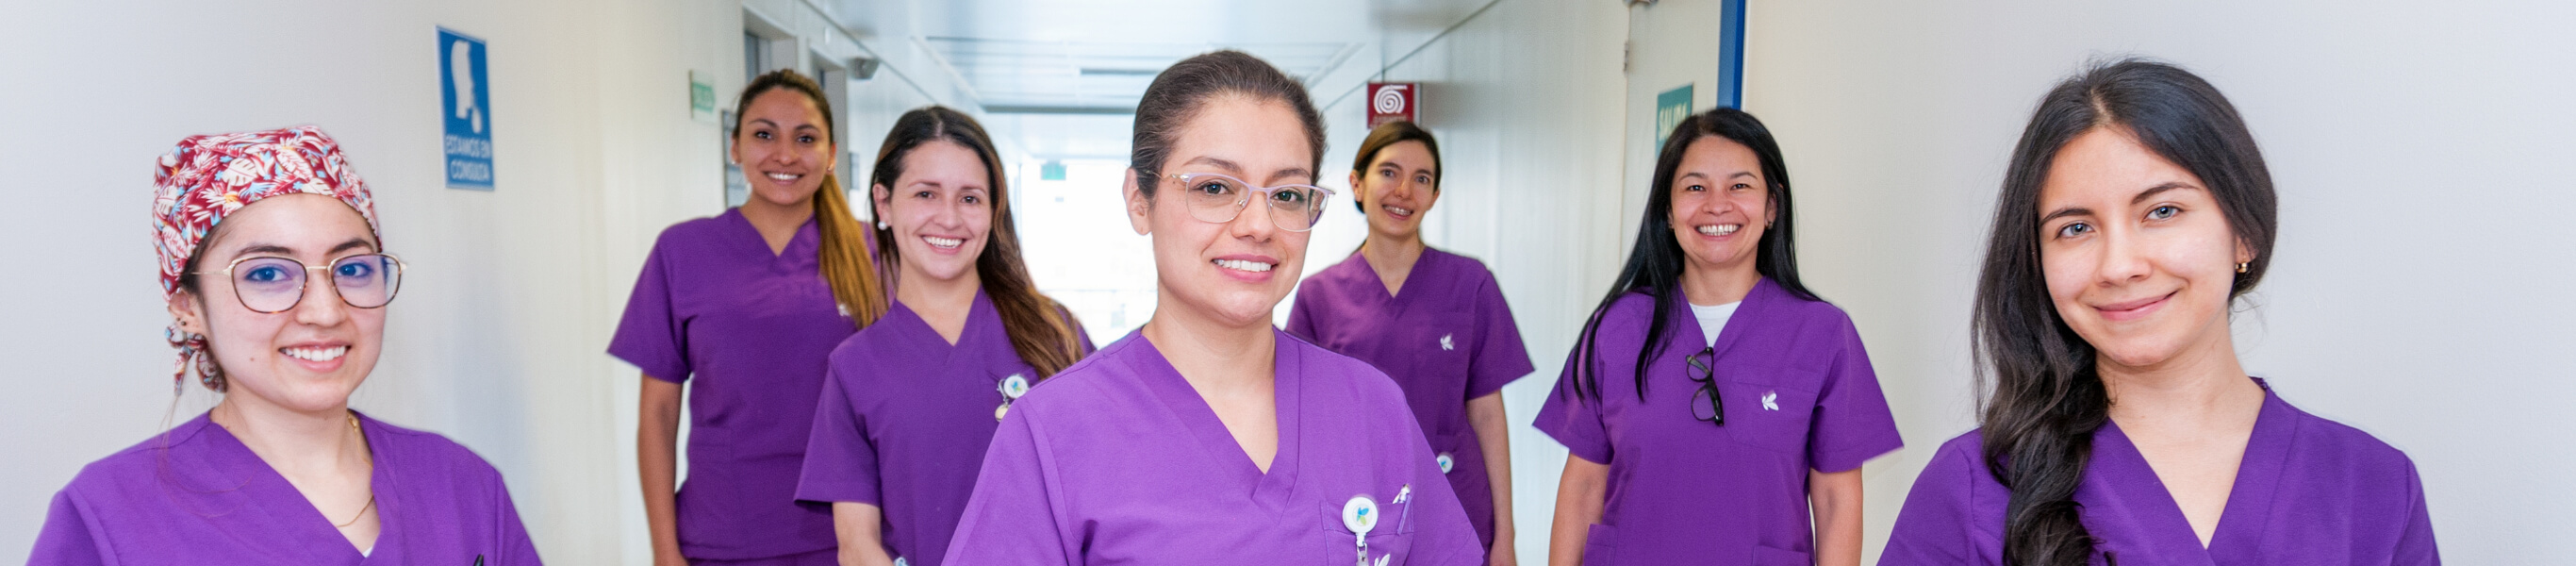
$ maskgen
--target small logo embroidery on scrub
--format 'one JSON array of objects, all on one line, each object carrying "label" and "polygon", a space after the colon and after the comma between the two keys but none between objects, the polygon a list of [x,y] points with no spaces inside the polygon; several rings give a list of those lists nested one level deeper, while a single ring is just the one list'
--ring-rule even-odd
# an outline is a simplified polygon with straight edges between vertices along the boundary
[{"label": "small logo embroidery on scrub", "polygon": [[1764,409],[1770,411],[1778,411],[1780,407],[1776,404],[1777,394],[1775,390],[1764,394],[1761,400]]},{"label": "small logo embroidery on scrub", "polygon": [[1454,334],[1444,334],[1440,340],[1440,344],[1444,351],[1453,351],[1454,347],[1453,338]]}]

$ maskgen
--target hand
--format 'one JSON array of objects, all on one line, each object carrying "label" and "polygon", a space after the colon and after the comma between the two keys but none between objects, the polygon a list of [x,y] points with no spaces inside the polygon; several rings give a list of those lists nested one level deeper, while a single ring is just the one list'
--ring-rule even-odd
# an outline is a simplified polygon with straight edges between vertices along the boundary
[{"label": "hand", "polygon": [[1490,552],[1488,566],[1517,566],[1516,553],[1509,542],[1510,539],[1497,535],[1496,542],[1496,548]]}]

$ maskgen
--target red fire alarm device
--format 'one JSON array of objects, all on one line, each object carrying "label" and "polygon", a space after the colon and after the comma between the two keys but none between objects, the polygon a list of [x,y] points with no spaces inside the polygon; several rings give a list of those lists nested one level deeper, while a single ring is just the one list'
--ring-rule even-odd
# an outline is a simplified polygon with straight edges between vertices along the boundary
[{"label": "red fire alarm device", "polygon": [[1418,121],[1419,83],[1369,83],[1366,88],[1369,99],[1367,124],[1371,129],[1390,121]]}]

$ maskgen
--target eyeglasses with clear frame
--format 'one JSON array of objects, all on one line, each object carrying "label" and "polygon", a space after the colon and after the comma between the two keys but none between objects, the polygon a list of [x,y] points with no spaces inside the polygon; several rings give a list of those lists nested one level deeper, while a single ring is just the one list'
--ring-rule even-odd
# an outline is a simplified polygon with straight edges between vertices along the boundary
[{"label": "eyeglasses with clear frame", "polygon": [[198,275],[222,274],[232,285],[237,299],[249,310],[266,314],[281,313],[295,308],[303,298],[308,273],[315,270],[329,270],[335,293],[348,306],[365,309],[380,308],[390,303],[398,291],[405,264],[391,254],[367,253],[340,257],[322,266],[308,265],[291,258],[272,256],[248,256],[236,259],[220,272],[194,272]]},{"label": "eyeglasses with clear frame", "polygon": [[[1715,350],[1710,347],[1688,357],[1687,361],[1690,369],[1689,379],[1701,384],[1693,398],[1691,408],[1696,419],[1710,422],[1723,427],[1724,417],[1722,398],[1715,384],[1712,366]],[[1713,360],[1708,362],[1703,361],[1704,357]]]},{"label": "eyeglasses with clear frame", "polygon": [[1326,208],[1325,204],[1336,192],[1330,189],[1307,184],[1291,184],[1268,187],[1257,187],[1239,178],[1217,173],[1178,173],[1164,176],[1169,179],[1179,181],[1184,189],[1182,196],[1193,217],[1199,220],[1212,223],[1225,223],[1234,221],[1250,203],[1254,194],[1261,195],[1275,225],[1285,231],[1304,232],[1312,229]]}]

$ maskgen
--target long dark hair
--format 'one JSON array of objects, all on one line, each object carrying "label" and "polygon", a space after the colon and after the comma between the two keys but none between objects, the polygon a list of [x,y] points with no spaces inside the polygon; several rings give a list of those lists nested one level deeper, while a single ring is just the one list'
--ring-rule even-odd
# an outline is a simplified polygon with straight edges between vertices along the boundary
[{"label": "long dark hair", "polygon": [[2277,206],[2271,180],[2254,140],[2236,110],[2212,85],[2187,71],[2164,63],[2130,59],[2096,65],[2059,83],[2042,100],[2014,150],[1998,201],[1975,301],[1972,326],[1980,389],[1992,388],[1981,402],[1980,422],[1986,466],[2011,493],[2005,518],[2004,563],[2027,566],[2081,565],[2089,562],[2096,540],[2081,521],[2080,505],[2071,500],[2089,461],[2092,434],[2109,420],[2110,399],[2095,366],[2095,349],[2072,330],[2056,312],[2047,287],[2040,252],[2039,196],[2060,148],[2085,133],[2106,128],[2128,133],[2147,149],[2193,173],[2205,184],[2239,243],[2256,252],[2244,271],[2235,277],[2230,300],[2252,289],[2266,271],[2275,234]]},{"label": "long dark hair", "polygon": [[[1082,355],[1071,315],[1059,304],[1038,292],[1023,262],[1001,161],[986,131],[971,117],[941,105],[910,110],[898,118],[881,146],[872,174],[872,188],[892,191],[902,174],[904,160],[913,150],[933,142],[949,142],[973,151],[982,162],[990,184],[987,202],[993,207],[991,230],[975,265],[983,290],[994,305],[1016,354],[1033,368],[1041,379],[1068,367]],[[899,266],[902,259],[890,227],[877,228],[877,256],[891,266]]]},{"label": "long dark hair", "polygon": [[[887,294],[864,238],[867,229],[853,215],[837,176],[827,171],[812,202],[813,216],[818,229],[819,243],[818,258],[819,270],[845,315],[858,327],[865,327],[881,316],[887,308]],[[758,76],[747,85],[739,97],[734,115],[736,136],[743,135],[742,121],[748,112],[748,108],[758,96],[774,89],[787,89],[808,98],[824,116],[825,139],[836,139],[837,120],[828,97],[817,83],[792,69],[782,69]]]},{"label": "long dark hair", "polygon": [[[1393,120],[1377,126],[1365,137],[1355,154],[1353,171],[1365,176],[1372,169],[1383,150],[1401,142],[1419,142],[1432,157],[1433,180],[1432,187],[1436,193],[1440,188],[1439,180],[1446,173],[1441,167],[1441,160],[1437,142],[1431,133],[1412,122],[1403,120]],[[1366,213],[1366,205],[1357,198],[1358,187],[1354,186],[1353,204],[1360,212]]]},{"label": "long dark hair", "polygon": [[1150,200],[1155,196],[1164,163],[1182,130],[1210,100],[1222,95],[1235,95],[1286,104],[1302,123],[1310,155],[1310,172],[1319,170],[1325,143],[1325,124],[1303,85],[1257,57],[1236,50],[1219,50],[1184,59],[1158,74],[1142,96],[1135,117],[1130,160],[1141,195]]},{"label": "long dark hair", "polygon": [[1712,136],[1747,146],[1756,154],[1776,219],[1757,242],[1756,271],[1796,297],[1808,300],[1821,300],[1804,286],[1798,274],[1795,257],[1791,187],[1782,152],[1767,127],[1751,114],[1732,108],[1721,108],[1688,117],[1671,132],[1660,150],[1639,232],[1618,278],[1590,316],[1581,333],[1576,354],[1580,363],[1572,393],[1598,400],[1601,388],[1598,372],[1598,333],[1605,314],[1623,297],[1631,293],[1643,293],[1654,299],[1646,343],[1638,352],[1634,376],[1641,401],[1645,395],[1648,362],[1669,342],[1672,334],[1668,307],[1681,295],[1678,283],[1687,263],[1671,224],[1672,187],[1684,154],[1693,142]]}]

